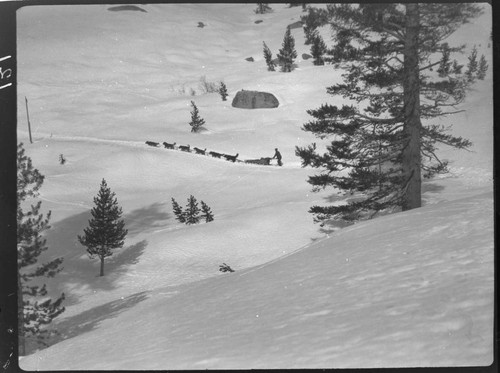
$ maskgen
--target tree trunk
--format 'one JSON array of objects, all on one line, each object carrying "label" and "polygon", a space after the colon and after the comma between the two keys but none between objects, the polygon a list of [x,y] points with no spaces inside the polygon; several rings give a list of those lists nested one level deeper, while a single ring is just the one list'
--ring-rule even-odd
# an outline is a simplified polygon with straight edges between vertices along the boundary
[{"label": "tree trunk", "polygon": [[100,261],[100,276],[104,276],[104,256],[101,256],[100,259],[101,263]]},{"label": "tree trunk", "polygon": [[24,356],[26,352],[25,349],[24,323],[24,306],[22,288],[21,277],[18,268],[17,278],[18,276],[18,299],[17,303],[18,309],[18,350],[19,356]]},{"label": "tree trunk", "polygon": [[404,113],[405,117],[404,128],[404,133],[407,141],[403,150],[402,159],[403,174],[404,178],[403,185],[403,196],[402,207],[403,211],[421,207],[421,156],[420,152],[421,142],[420,97],[418,45],[419,23],[419,4],[406,4],[406,21],[404,59],[404,80],[403,84],[404,96]]}]

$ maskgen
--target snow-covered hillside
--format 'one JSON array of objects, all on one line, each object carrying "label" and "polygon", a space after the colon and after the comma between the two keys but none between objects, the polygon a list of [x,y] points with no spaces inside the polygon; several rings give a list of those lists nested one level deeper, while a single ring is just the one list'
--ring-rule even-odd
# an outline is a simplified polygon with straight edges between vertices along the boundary
[{"label": "snow-covered hillside", "polygon": [[[493,344],[493,129],[491,72],[474,86],[465,103],[463,113],[439,119],[441,124],[453,124],[453,133],[470,139],[474,144],[471,152],[440,149],[440,156],[451,161],[451,174],[424,183],[424,208],[364,222],[333,232],[314,225],[308,207],[339,200],[334,190],[312,193],[306,180],[315,170],[301,168],[293,149],[319,140],[299,128],[310,118],[305,111],[336,100],[326,94],[325,87],[340,80],[341,72],[329,66],[318,67],[299,57],[308,52],[301,29],[292,30],[299,56],[297,69],[290,73],[268,72],[262,53],[263,40],[276,55],[287,25],[299,20],[302,8],[272,3],[274,13],[255,15],[255,4],[157,4],[139,6],[148,12],[130,11],[109,12],[109,5],[25,7],[18,12],[18,134],[34,164],[47,177],[40,193],[44,209],[53,211],[46,257],[64,256],[64,271],[46,282],[52,295],[66,293],[66,311],[52,323],[61,333],[51,346],[21,359],[22,369],[158,369],[348,367],[482,365],[491,363]],[[117,195],[129,231],[124,248],[105,261],[105,277],[98,277],[98,261],[91,261],[77,240],[87,223],[102,177]],[[236,155],[243,159],[272,156],[277,146],[283,155],[284,167],[249,165],[145,145],[145,140],[174,142]],[[491,10],[485,6],[485,14],[453,35],[453,41],[476,45],[492,65],[490,48]],[[210,205],[216,221],[192,226],[182,225],[173,218],[171,197],[184,205],[191,194]],[[240,89],[270,91],[281,101],[277,109],[244,110],[231,107],[231,100]],[[188,125],[193,100],[206,122],[206,132],[192,134]],[[215,93],[203,94],[200,80],[226,83],[229,93],[228,102]],[[24,97],[28,98],[34,143],[29,145]],[[237,271],[223,274],[217,270],[224,261]],[[68,161],[63,166],[57,162],[61,153]]]}]

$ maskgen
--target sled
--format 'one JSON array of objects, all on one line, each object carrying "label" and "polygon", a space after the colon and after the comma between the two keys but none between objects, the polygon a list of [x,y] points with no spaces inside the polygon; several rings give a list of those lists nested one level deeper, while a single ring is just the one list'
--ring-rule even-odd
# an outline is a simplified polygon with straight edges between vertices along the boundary
[{"label": "sled", "polygon": [[270,165],[271,157],[263,157],[259,159],[251,159],[243,161],[245,162],[245,163],[261,165]]}]

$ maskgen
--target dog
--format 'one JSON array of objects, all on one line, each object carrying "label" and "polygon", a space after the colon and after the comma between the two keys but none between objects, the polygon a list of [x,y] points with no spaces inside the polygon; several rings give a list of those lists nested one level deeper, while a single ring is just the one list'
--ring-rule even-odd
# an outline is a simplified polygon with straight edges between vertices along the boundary
[{"label": "dog", "polygon": [[206,150],[207,150],[206,148],[203,150],[196,147],[192,148],[194,149],[196,154],[206,155]]},{"label": "dog", "polygon": [[220,153],[215,152],[211,151],[210,150],[209,155],[211,155],[213,157],[217,158],[221,158],[222,154]]},{"label": "dog", "polygon": [[159,143],[150,141],[146,141],[145,143],[150,146],[158,147],[159,145]]},{"label": "dog", "polygon": [[180,145],[179,148],[181,151],[190,152],[191,152],[189,143],[187,146],[184,146]]},{"label": "dog", "polygon": [[168,149],[175,149],[176,142],[175,142],[172,144],[165,142],[163,142],[164,147]]},{"label": "dog", "polygon": [[224,158],[229,161],[235,162],[239,154],[238,152],[237,154],[233,156],[231,155],[223,154]]}]

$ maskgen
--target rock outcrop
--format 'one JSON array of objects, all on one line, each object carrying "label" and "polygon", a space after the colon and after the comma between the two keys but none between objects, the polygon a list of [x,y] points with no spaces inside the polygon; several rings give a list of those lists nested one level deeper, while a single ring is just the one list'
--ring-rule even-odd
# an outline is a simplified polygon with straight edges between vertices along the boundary
[{"label": "rock outcrop", "polygon": [[232,106],[236,108],[250,109],[267,108],[275,108],[279,106],[279,101],[273,94],[265,92],[253,91],[242,90],[237,92],[232,102]]}]

